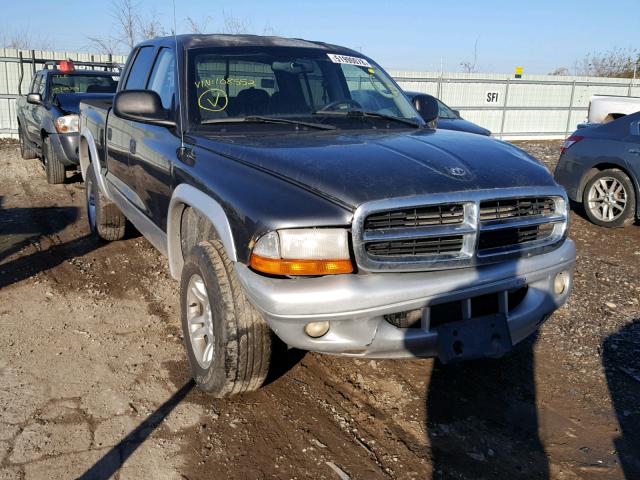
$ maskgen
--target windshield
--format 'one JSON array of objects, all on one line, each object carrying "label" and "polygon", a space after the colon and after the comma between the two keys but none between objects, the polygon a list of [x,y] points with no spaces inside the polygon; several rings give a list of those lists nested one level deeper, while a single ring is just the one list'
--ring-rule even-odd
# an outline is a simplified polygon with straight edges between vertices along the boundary
[{"label": "windshield", "polygon": [[52,100],[57,94],[66,93],[115,93],[118,82],[118,76],[114,75],[66,74],[56,74],[50,76],[50,86],[49,95]]},{"label": "windshield", "polygon": [[[358,128],[379,126],[379,122],[385,122],[387,128],[406,128],[415,122],[414,126],[423,124],[414,108],[390,77],[376,64],[367,59],[327,53],[321,50],[299,48],[261,47],[252,52],[246,48],[240,49],[197,49],[190,51],[188,88],[190,124],[194,127],[221,128],[243,124],[237,119],[252,120],[261,117],[262,122],[257,122],[251,128],[264,128],[265,119],[287,119],[334,125],[338,128]],[[364,112],[372,115],[352,115]],[[288,123],[281,122],[280,127]]]}]

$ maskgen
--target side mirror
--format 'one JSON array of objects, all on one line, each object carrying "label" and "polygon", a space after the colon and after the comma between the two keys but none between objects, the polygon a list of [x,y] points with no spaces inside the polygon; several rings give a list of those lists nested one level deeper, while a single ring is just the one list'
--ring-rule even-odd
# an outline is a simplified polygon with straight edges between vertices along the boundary
[{"label": "side mirror", "polygon": [[116,116],[123,119],[152,124],[166,126],[176,126],[175,122],[169,119],[169,111],[162,106],[161,100],[157,92],[149,90],[128,90],[116,93],[113,104],[113,111]]},{"label": "side mirror", "polygon": [[41,94],[37,93],[29,93],[26,99],[27,103],[35,105],[41,105],[42,103],[42,98]]},{"label": "side mirror", "polygon": [[434,128],[439,115],[439,106],[437,100],[433,96],[426,94],[415,95],[412,101],[415,108],[420,114],[425,122]]}]

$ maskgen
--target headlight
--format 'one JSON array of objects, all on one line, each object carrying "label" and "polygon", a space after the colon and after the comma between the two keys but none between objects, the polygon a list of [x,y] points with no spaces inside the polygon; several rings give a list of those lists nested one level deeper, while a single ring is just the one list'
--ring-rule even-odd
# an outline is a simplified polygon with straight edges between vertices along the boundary
[{"label": "headlight", "polygon": [[251,267],[260,272],[277,275],[297,276],[306,275],[321,275],[351,273],[353,269],[349,253],[348,234],[347,230],[336,228],[321,228],[317,229],[289,229],[270,232],[261,237],[254,246],[251,257]]},{"label": "headlight", "polygon": [[55,128],[58,133],[75,133],[79,131],[78,127],[79,123],[79,116],[76,114],[71,114],[63,116],[57,118],[54,123]]}]

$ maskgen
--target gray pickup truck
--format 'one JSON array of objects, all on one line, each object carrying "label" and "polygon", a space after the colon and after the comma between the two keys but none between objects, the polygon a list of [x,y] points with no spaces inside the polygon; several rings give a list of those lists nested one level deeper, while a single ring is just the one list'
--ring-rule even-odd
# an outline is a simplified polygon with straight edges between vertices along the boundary
[{"label": "gray pickup truck", "polygon": [[27,94],[18,98],[16,108],[21,156],[26,159],[41,158],[45,167],[48,182],[52,184],[63,183],[66,177],[66,169],[78,167],[78,114],[80,101],[92,98],[112,98],[116,91],[119,75],[116,64],[105,66],[105,70],[76,69],[74,62],[67,60],[57,62],[47,62],[46,68],[37,72],[34,76]]},{"label": "gray pickup truck", "polygon": [[123,239],[127,219],[167,257],[171,274],[180,281],[180,306],[186,351],[197,385],[219,397],[259,388],[266,377],[276,341],[301,349],[362,358],[437,357],[446,362],[502,355],[535,331],[570,295],[575,257],[575,244],[567,238],[568,206],[566,194],[541,163],[514,146],[491,138],[431,128],[439,110],[433,97],[415,97],[412,103],[378,64],[356,51],[325,43],[274,37],[215,35],[189,35],[144,41],[131,52],[114,99],[81,102],[79,158],[86,187],[90,230],[104,240]]}]

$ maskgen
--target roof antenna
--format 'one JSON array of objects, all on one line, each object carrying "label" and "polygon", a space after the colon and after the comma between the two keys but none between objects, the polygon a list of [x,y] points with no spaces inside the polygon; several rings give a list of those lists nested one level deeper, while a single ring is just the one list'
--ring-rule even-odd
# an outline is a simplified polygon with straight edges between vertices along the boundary
[{"label": "roof antenna", "polygon": [[183,128],[182,113],[181,90],[179,61],[178,48],[176,20],[176,15],[175,0],[172,0],[173,10],[173,33],[175,45],[175,56],[176,78],[176,87],[178,106],[178,111],[180,139],[181,143],[180,148],[180,157],[184,153],[185,149]]}]

